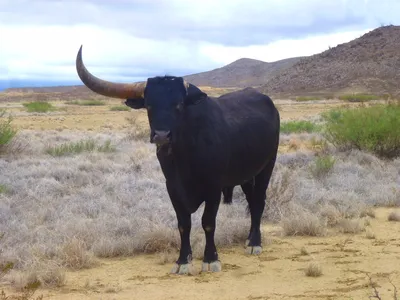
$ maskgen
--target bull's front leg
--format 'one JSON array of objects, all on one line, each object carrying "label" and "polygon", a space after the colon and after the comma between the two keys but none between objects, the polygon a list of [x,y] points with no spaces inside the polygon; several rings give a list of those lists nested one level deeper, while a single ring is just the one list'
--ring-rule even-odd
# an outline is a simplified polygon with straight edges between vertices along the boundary
[{"label": "bull's front leg", "polygon": [[202,218],[202,226],[204,230],[205,234],[206,244],[204,254],[202,269],[203,272],[207,272],[209,271],[214,272],[218,272],[222,270],[221,263],[219,260],[217,251],[214,239],[216,227],[216,218],[220,202],[220,190],[216,190],[215,192],[208,195],[206,202],[205,207]]},{"label": "bull's front leg", "polygon": [[179,233],[180,233],[181,244],[179,257],[172,269],[170,273],[177,274],[189,274],[193,275],[195,272],[192,262],[192,251],[190,243],[191,221],[191,215],[181,203],[179,200],[178,195],[175,188],[167,182],[167,189],[177,217]]}]

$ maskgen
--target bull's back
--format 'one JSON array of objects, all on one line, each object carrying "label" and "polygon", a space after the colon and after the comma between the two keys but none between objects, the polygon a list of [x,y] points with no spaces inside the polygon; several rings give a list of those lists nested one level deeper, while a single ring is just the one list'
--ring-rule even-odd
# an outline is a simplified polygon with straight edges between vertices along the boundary
[{"label": "bull's back", "polygon": [[223,113],[229,135],[229,147],[227,147],[227,155],[229,155],[229,163],[226,171],[224,175],[224,184],[229,185],[235,185],[243,183],[253,177],[264,168],[267,163],[276,153],[279,141],[280,116],[272,100],[267,96],[258,92],[252,88],[246,88],[246,89],[224,95],[216,100],[224,113]]}]

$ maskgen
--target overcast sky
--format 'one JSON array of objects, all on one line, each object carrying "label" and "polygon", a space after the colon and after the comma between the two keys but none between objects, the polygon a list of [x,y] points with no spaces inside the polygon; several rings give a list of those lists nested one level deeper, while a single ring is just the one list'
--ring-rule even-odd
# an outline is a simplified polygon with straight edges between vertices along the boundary
[{"label": "overcast sky", "polygon": [[326,50],[330,46],[349,41],[380,25],[400,24],[400,0],[192,0],[81,0],[77,1],[35,0],[0,0],[0,79],[13,79],[69,81],[78,79],[75,68],[75,60],[78,49],[83,43],[83,60],[92,73],[105,79],[119,81],[135,81],[158,75],[185,75],[217,68],[243,57],[272,61],[295,56],[311,55]]}]

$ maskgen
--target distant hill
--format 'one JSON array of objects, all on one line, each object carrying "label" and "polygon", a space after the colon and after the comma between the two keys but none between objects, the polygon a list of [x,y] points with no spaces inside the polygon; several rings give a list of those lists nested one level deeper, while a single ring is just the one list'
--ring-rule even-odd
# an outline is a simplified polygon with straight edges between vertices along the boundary
[{"label": "distant hill", "polygon": [[316,93],[337,93],[362,92],[378,94],[388,93],[400,95],[400,26],[391,26],[380,27],[369,32],[358,38],[315,55],[303,58],[295,64],[273,77],[268,79],[264,85],[259,88],[262,92],[273,95],[298,95]]},{"label": "distant hill", "polygon": [[210,71],[184,76],[187,81],[193,84],[200,86],[225,87],[237,87],[258,86],[264,84],[270,78],[277,75],[280,72],[290,67],[299,61],[302,57],[295,57],[272,62],[266,62],[258,60],[246,58],[242,58],[231,63],[223,67],[215,69]]},{"label": "distant hill", "polygon": [[0,102],[11,101],[9,102],[20,101],[55,101],[60,100],[62,101],[86,99],[88,100],[97,99],[110,99],[103,96],[96,94],[84,86],[52,86],[50,87],[30,87],[10,88],[3,90],[0,94]]}]

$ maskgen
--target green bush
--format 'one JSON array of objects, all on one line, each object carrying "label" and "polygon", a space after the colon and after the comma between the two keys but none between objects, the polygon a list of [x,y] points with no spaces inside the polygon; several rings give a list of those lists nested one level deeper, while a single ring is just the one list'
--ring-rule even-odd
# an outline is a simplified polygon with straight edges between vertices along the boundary
[{"label": "green bush", "polygon": [[380,97],[376,95],[368,94],[349,94],[347,95],[343,95],[339,96],[339,99],[342,100],[350,102],[364,102],[374,100],[378,100],[385,97]]},{"label": "green bush", "polygon": [[98,100],[84,100],[82,101],[76,100],[72,101],[65,102],[65,104],[72,105],[90,106],[104,106],[106,103],[104,101]]},{"label": "green bush", "polygon": [[318,156],[311,168],[311,173],[316,177],[320,177],[328,174],[332,169],[336,161],[334,157],[329,155],[325,155],[323,156]]},{"label": "green bush", "polygon": [[307,132],[307,133],[316,132],[320,131],[320,126],[314,123],[309,121],[305,121],[301,120],[302,121],[293,121],[283,122],[281,123],[280,132],[285,134]]},{"label": "green bush", "polygon": [[381,157],[391,158],[400,156],[400,104],[391,104],[389,105],[378,105],[367,107],[362,107],[354,109],[336,109],[327,112],[321,115],[325,121],[324,135],[326,139],[338,148],[345,150],[352,149],[357,149],[367,151],[375,154]]},{"label": "green bush", "polygon": [[26,107],[28,112],[40,112],[38,113],[47,112],[55,109],[52,104],[44,101],[33,101],[35,102],[23,103],[24,108],[25,107]]},{"label": "green bush", "polygon": [[0,194],[5,194],[9,192],[9,190],[7,186],[3,184],[0,184]]},{"label": "green bush", "polygon": [[130,109],[130,107],[121,105],[122,106],[114,106],[109,109],[112,111],[129,111]]},{"label": "green bush", "polygon": [[50,155],[55,157],[58,156],[64,156],[72,154],[78,154],[84,152],[91,152],[95,151],[102,152],[114,152],[116,148],[112,145],[110,140],[108,140],[102,145],[97,145],[96,141],[92,139],[88,139],[86,140],[82,140],[77,142],[69,143],[65,143],[58,146],[48,147],[45,152]]},{"label": "green bush", "polygon": [[11,116],[7,117],[5,116],[5,112],[4,110],[0,110],[0,153],[4,152],[6,148],[10,144],[17,133],[16,129],[12,127],[12,118]]}]

